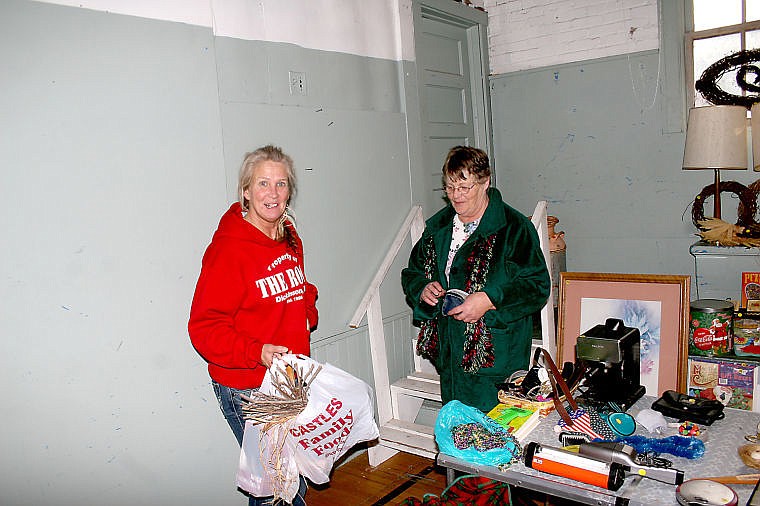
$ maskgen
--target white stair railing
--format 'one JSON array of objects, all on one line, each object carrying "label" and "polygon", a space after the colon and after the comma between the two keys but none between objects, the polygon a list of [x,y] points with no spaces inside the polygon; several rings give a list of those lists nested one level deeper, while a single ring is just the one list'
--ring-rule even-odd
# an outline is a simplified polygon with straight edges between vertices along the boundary
[{"label": "white stair railing", "polygon": [[[434,456],[437,451],[433,439],[432,428],[424,427],[414,423],[414,415],[421,406],[423,399],[440,399],[440,391],[435,372],[431,365],[422,363],[422,359],[415,354],[415,374],[390,385],[388,364],[380,296],[380,287],[406,238],[410,234],[412,245],[416,244],[424,230],[424,220],[421,206],[413,206],[404,221],[349,323],[352,328],[359,327],[366,313],[379,422],[381,435],[379,444],[369,449],[369,463],[374,466],[389,458],[399,450],[426,456]],[[556,358],[554,315],[551,294],[541,312],[541,323],[542,333],[541,346]],[[548,268],[551,264],[549,245],[546,201],[539,201],[531,218],[538,233],[542,252]]]},{"label": "white stair railing", "polygon": [[554,300],[554,284],[551,278],[551,266],[550,247],[548,233],[548,221],[547,202],[539,200],[531,217],[531,220],[538,233],[541,248],[550,276],[551,293],[545,305],[541,311],[542,347],[549,352],[553,359],[556,360],[556,347],[554,314],[552,301]]},{"label": "white stair railing", "polygon": [[422,235],[424,228],[424,221],[421,206],[413,206],[399,230],[385,257],[349,323],[350,327],[354,328],[358,327],[366,313],[369,334],[370,348],[373,359],[373,374],[377,399],[379,424],[383,425],[393,417],[392,411],[390,387],[387,364],[387,356],[383,326],[379,289],[406,238],[407,234],[411,235],[412,244],[416,243]]}]

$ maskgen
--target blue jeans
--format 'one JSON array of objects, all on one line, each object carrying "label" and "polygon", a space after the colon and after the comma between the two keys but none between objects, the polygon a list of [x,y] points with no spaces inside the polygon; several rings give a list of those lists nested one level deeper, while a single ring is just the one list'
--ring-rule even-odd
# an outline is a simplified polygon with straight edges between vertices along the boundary
[{"label": "blue jeans", "polygon": [[[245,420],[242,409],[243,400],[241,399],[241,395],[249,397],[254,389],[240,390],[225,386],[213,381],[211,382],[221,410],[240,446],[242,447],[243,436],[245,427]],[[299,490],[292,503],[292,506],[306,506],[305,497],[307,486],[304,476],[300,476],[299,486]],[[269,506],[273,504],[272,497],[260,498],[251,496],[246,493],[249,498],[249,506]],[[284,505],[286,504],[278,501],[277,505]]]}]

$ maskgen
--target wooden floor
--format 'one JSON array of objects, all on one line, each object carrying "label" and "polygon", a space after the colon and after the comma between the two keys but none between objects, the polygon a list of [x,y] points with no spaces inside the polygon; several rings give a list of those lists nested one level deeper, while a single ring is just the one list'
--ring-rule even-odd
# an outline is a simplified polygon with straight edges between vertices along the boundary
[{"label": "wooden floor", "polygon": [[305,499],[309,506],[375,505],[396,505],[407,497],[415,497],[422,499],[423,495],[430,493],[438,495],[446,488],[445,471],[435,465],[433,460],[401,452],[374,468],[369,465],[367,452],[363,452],[335,469],[330,482],[324,485],[310,487]]},{"label": "wooden floor", "polygon": [[[425,494],[440,495],[446,487],[445,470],[435,464],[433,460],[406,453],[399,453],[376,467],[369,466],[366,450],[334,469],[330,483],[310,487],[305,499],[309,506],[368,506],[397,505],[406,498],[413,497],[422,500]],[[512,488],[513,506],[565,506],[572,503],[562,501],[552,501],[543,494],[527,490]]]}]

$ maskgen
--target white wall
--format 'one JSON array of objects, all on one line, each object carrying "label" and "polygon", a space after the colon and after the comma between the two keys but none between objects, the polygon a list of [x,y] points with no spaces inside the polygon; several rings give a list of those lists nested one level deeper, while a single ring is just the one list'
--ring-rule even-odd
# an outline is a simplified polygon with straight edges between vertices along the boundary
[{"label": "white wall", "polygon": [[492,74],[500,74],[561,64],[649,50],[658,48],[658,0],[485,0],[485,7],[489,14],[489,55]]},{"label": "white wall", "polygon": [[190,24],[213,28],[214,35],[249,40],[291,43],[307,48],[396,60],[401,59],[403,47],[408,47],[411,42],[409,30],[402,37],[399,20],[406,15],[411,19],[410,0],[386,0],[366,2],[351,0],[172,0],[41,0],[51,3],[108,12]]},{"label": "white wall", "polygon": [[[255,0],[129,0],[37,0],[50,3],[143,17],[211,27],[215,35],[242,39],[292,43],[307,48],[397,60],[414,61],[411,0],[388,0],[365,2],[350,0]],[[485,9],[489,16],[488,38],[491,73],[496,75],[511,72],[654,49],[658,48],[658,0],[474,0],[471,4]]]},{"label": "white wall", "polygon": [[[388,0],[365,2],[350,0],[255,0],[129,0],[37,0],[56,4],[211,27],[216,35],[252,40],[287,42],[313,49],[320,49],[381,58],[413,60],[411,25],[411,0]],[[489,15],[489,55],[492,73],[498,74],[658,48],[657,0],[474,0],[471,5],[485,8]],[[361,21],[371,19],[375,22],[367,24]]]}]

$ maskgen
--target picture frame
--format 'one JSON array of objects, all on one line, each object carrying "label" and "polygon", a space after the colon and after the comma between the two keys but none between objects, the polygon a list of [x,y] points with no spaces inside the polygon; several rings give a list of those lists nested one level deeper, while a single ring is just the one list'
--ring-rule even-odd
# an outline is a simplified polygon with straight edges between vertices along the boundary
[{"label": "picture frame", "polygon": [[605,324],[606,317],[621,318],[627,327],[638,327],[642,335],[641,354],[642,384],[647,388],[646,395],[659,397],[667,389],[686,393],[688,361],[688,343],[690,300],[690,275],[598,273],[580,272],[560,272],[557,337],[558,363],[575,362],[575,346],[578,336],[599,324]]}]

